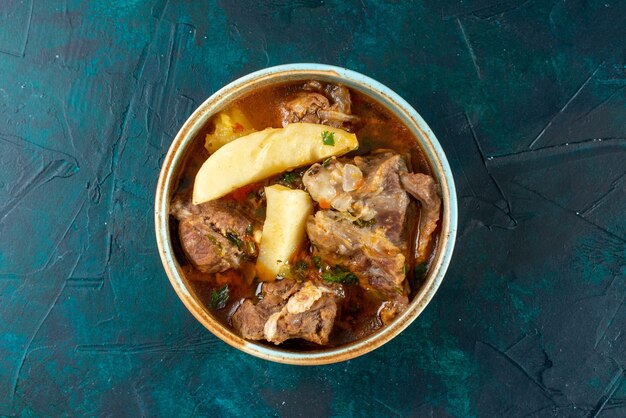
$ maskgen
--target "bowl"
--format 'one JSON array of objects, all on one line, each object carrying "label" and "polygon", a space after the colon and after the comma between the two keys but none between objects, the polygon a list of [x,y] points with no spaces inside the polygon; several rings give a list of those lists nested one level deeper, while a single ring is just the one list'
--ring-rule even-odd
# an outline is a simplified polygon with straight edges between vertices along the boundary
[{"label": "bowl", "polygon": [[[443,279],[453,252],[457,228],[457,200],[452,173],[445,155],[436,137],[423,119],[404,99],[382,84],[357,72],[338,67],[319,64],[289,64],[263,69],[240,78],[228,84],[210,97],[196,109],[183,125],[174,139],[164,160],[157,185],[155,204],[155,225],[158,248],[165,271],[174,289],[184,304],[197,320],[216,336],[228,344],[246,353],[275,362],[300,365],[320,365],[348,360],[369,352],[390,341],[416,319],[432,299]],[[433,174],[441,188],[443,210],[440,236],[430,270],[407,309],[385,327],[363,339],[342,346],[312,351],[293,351],[270,346],[259,342],[245,340],[215,318],[194,292],[193,288],[185,277],[174,253],[170,230],[169,203],[176,188],[186,151],[199,131],[212,116],[232,102],[255,89],[285,82],[302,81],[310,79],[343,84],[372,98],[394,113],[412,132],[418,140],[432,167]]]}]

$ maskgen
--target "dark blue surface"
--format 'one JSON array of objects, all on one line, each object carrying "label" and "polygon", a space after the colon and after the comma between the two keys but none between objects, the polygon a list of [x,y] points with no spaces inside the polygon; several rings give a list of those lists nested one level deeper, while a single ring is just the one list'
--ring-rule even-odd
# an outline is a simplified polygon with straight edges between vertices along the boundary
[{"label": "dark blue surface", "polygon": [[[96,415],[101,416],[495,416],[626,417],[626,268],[625,263],[626,149],[625,1],[510,1],[484,0],[460,2],[346,1],[205,2],[154,0],[118,0],[106,2],[3,0],[0,15],[0,416]],[[320,62],[348,67],[381,81],[412,103],[435,131],[451,161],[460,198],[460,230],[454,259],[441,289],[420,318],[396,339],[369,355],[341,364],[312,368],[273,364],[235,351],[204,330],[183,307],[168,283],[157,253],[153,229],[153,197],[161,162],[176,131],[196,106],[220,87],[239,76],[267,66],[292,62]]]}]

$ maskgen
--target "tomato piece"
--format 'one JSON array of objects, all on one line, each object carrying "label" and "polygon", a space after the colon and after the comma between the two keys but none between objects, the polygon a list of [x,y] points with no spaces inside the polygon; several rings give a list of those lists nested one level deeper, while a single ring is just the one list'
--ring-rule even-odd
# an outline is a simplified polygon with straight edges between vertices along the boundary
[{"label": "tomato piece", "polygon": [[246,200],[250,192],[251,192],[256,189],[259,185],[259,183],[254,183],[247,185],[237,189],[231,193],[230,192],[230,197],[239,202],[242,202]]}]

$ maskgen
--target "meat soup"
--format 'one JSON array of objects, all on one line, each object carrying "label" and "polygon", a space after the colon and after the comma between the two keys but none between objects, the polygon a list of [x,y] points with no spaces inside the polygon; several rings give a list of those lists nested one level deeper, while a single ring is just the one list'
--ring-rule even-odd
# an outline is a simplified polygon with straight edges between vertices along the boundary
[{"label": "meat soup", "polygon": [[441,198],[427,161],[414,136],[392,113],[364,95],[340,85],[311,81],[274,85],[248,94],[214,116],[194,140],[176,193],[170,205],[172,237],[178,237],[177,258],[196,291],[214,315],[245,338],[302,350],[336,346],[366,337],[392,321],[407,306],[427,273],[438,238]]}]

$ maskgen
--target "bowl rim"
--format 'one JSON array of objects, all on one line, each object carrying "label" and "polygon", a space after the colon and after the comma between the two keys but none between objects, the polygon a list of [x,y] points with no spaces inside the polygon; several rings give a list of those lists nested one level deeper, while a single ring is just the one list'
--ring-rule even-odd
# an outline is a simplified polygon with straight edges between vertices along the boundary
[{"label": "bowl rim", "polygon": [[[421,313],[432,299],[442,282],[453,253],[457,230],[458,216],[457,199],[452,172],[447,159],[435,135],[416,110],[398,94],[376,80],[355,71],[340,67],[314,63],[297,63],[274,66],[256,71],[230,82],[208,98],[189,116],[174,138],[162,164],[156,190],[155,203],[155,229],[158,249],[163,266],[173,288],[185,306],[200,323],[212,333],[226,343],[250,355],[279,363],[299,365],[320,365],[345,361],[367,353],[381,346],[395,337],[413,322]],[[421,148],[426,154],[442,192],[443,213],[438,247],[428,275],[406,310],[385,327],[363,339],[345,345],[321,350],[301,352],[286,350],[243,339],[218,321],[188,288],[185,278],[173,252],[169,224],[169,202],[176,185],[172,182],[181,164],[187,148],[203,125],[217,112],[235,99],[262,85],[278,84],[292,80],[305,80],[310,78],[341,83],[359,91],[378,101],[399,117],[419,141]]]}]

